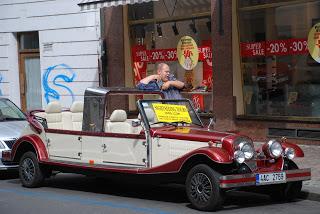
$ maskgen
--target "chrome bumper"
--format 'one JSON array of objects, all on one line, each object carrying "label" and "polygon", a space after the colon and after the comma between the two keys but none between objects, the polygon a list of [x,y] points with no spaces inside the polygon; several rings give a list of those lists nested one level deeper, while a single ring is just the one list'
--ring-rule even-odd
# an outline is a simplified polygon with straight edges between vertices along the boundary
[{"label": "chrome bumper", "polygon": [[2,165],[0,161],[0,171],[10,170],[14,170],[18,169],[19,165]]},{"label": "chrome bumper", "polygon": [[1,159],[0,157],[0,171],[3,171],[13,169],[18,169],[19,164],[18,166],[18,164],[7,165],[3,164],[2,160]]},{"label": "chrome bumper", "polygon": [[[305,169],[289,170],[281,171],[267,172],[243,174],[221,176],[220,179],[220,188],[233,188],[237,187],[254,186],[261,186],[256,184],[256,176],[257,174],[270,173],[285,172],[286,174],[286,181],[285,183],[289,182],[298,181],[303,181],[310,180],[311,178],[311,170],[312,169],[309,168]],[[276,183],[268,183],[270,184],[265,184],[267,185],[278,184]]]}]

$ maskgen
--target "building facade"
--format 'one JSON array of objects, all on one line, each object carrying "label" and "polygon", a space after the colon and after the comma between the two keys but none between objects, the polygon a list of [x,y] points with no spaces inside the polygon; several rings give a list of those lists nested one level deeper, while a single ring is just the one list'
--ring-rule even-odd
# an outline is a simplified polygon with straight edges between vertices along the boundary
[{"label": "building facade", "polygon": [[64,107],[69,107],[73,101],[81,99],[86,87],[99,85],[98,62],[100,51],[100,16],[99,11],[95,10],[91,11],[81,11],[75,1],[61,0],[5,0],[0,2],[0,95],[9,98],[25,110],[40,109],[44,108],[48,102],[58,100],[62,103]]},{"label": "building facade", "polygon": [[[133,70],[148,74],[154,72],[156,63],[165,62],[169,64],[173,73],[180,79],[188,83],[191,78],[191,89],[184,92],[185,97],[193,99],[195,106],[201,108],[200,113],[204,118],[213,116],[217,118],[216,129],[239,131],[245,134],[252,136],[257,140],[262,140],[267,137],[279,137],[284,136],[294,139],[298,142],[312,142],[317,143],[320,138],[319,125],[320,76],[318,74],[319,64],[314,55],[319,55],[319,44],[317,31],[320,15],[319,9],[320,1],[312,0],[275,0],[269,1],[259,0],[206,0],[196,1],[184,0],[170,1],[162,0],[147,3],[137,4],[122,7],[109,7],[104,9],[106,13],[122,14],[123,34],[123,41],[114,49],[110,48],[109,53],[115,53],[120,47],[124,47],[123,59],[117,60],[117,74],[123,74],[121,85],[133,86],[137,79],[133,75]],[[192,71],[184,69],[174,57],[170,59],[170,51],[175,49],[182,36],[190,36],[197,42],[199,50],[199,60],[197,65]],[[203,80],[210,81],[210,77],[212,82],[207,90],[191,90],[203,86]],[[208,55],[203,56],[202,47],[209,47]],[[107,38],[119,38],[111,30]],[[114,75],[112,69],[108,69],[109,75]],[[314,37],[309,35],[314,28]],[[314,40],[312,45],[310,47],[310,38]],[[208,16],[211,21],[208,25]]]},{"label": "building facade", "polygon": [[[279,137],[284,136],[303,142],[317,142],[320,138],[320,90],[319,59],[318,24],[320,20],[320,0],[137,0],[84,0],[74,1],[52,0],[42,1],[20,0],[6,1],[0,4],[0,37],[0,88],[2,95],[8,96],[17,103],[28,107],[24,100],[30,99],[32,103],[41,103],[34,97],[41,97],[42,108],[48,102],[58,98],[67,108],[74,99],[82,99],[83,92],[86,87],[97,85],[134,87],[138,80],[154,72],[157,63],[164,62],[170,65],[171,71],[177,78],[185,82],[188,87],[182,93],[184,97],[192,99],[201,116],[205,119],[213,116],[217,118],[216,129],[239,131],[260,140],[270,137]],[[24,53],[34,54],[38,50],[40,68],[36,88],[42,88],[38,96],[28,96],[25,87],[27,81],[25,69],[35,67],[36,61],[26,62]],[[181,55],[177,54],[177,44],[190,38],[196,43],[198,58],[191,69],[184,67],[180,61],[181,57],[189,57],[187,52]],[[135,98],[111,100],[124,104],[128,111],[135,111]],[[24,42],[28,43],[30,38],[37,38],[34,33],[38,34],[38,47],[34,47],[31,41],[31,50],[24,50]]]}]

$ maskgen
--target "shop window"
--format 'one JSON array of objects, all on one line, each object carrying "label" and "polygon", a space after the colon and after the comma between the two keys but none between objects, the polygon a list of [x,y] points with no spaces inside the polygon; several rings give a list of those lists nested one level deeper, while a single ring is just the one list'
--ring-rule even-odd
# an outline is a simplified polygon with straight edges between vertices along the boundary
[{"label": "shop window", "polygon": [[[170,1],[164,0],[159,1],[139,4],[129,6],[128,11],[129,27],[132,56],[132,65],[135,72],[134,82],[137,83],[141,78],[155,73],[157,64],[162,62],[167,63],[170,67],[171,73],[179,80],[185,82],[186,86],[185,90],[182,92],[182,96],[193,100],[196,108],[203,114],[210,114],[212,111],[212,77],[213,73],[212,69],[211,34],[211,24],[210,9],[211,0],[196,1],[184,0],[174,0]],[[196,43],[200,51],[199,60],[195,68],[191,70],[184,69],[179,63],[177,57],[177,45],[182,36],[191,36]]]},{"label": "shop window", "polygon": [[[308,34],[313,25],[320,21],[320,2],[316,1],[300,1],[304,3],[293,2],[286,4],[279,4],[287,1],[272,1],[273,4],[265,4],[270,1],[249,1],[239,0],[239,24],[241,65],[245,111],[245,115],[252,116],[277,117],[320,117],[320,65],[310,57],[307,44]],[[249,7],[260,3],[260,7]]]}]

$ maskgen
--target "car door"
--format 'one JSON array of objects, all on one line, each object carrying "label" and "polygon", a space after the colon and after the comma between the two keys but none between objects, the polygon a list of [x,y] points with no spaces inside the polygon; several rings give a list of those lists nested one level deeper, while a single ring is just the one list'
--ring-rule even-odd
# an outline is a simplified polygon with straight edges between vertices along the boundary
[{"label": "car door", "polygon": [[87,164],[103,164],[102,159],[103,155],[106,151],[104,147],[103,146],[103,137],[99,136],[100,135],[95,136],[83,135],[81,139],[82,145],[82,152],[81,156],[82,156],[81,162]]},{"label": "car door", "polygon": [[82,137],[77,134],[67,134],[63,132],[61,133],[51,133],[47,131],[46,133],[48,141],[48,147],[49,155],[50,159],[57,160],[80,160],[81,158],[81,143],[80,138]]},{"label": "car door", "polygon": [[103,155],[103,163],[109,165],[121,167],[136,167],[138,168],[146,166],[147,155],[147,151],[146,140],[144,135],[132,134],[108,134],[110,135],[103,138],[103,144],[105,147],[106,152]]}]

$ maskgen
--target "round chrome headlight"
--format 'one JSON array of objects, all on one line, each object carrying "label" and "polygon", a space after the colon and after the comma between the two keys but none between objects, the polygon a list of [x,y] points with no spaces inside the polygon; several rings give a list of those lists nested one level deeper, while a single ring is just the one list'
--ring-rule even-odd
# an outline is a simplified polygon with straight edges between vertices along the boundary
[{"label": "round chrome headlight", "polygon": [[289,159],[291,160],[292,159],[295,157],[295,150],[292,148],[286,148],[284,154],[285,152],[285,156]]},{"label": "round chrome headlight", "polygon": [[241,164],[242,163],[245,161],[245,154],[241,151],[237,150],[239,151],[235,151],[234,153],[234,157],[237,162]]},{"label": "round chrome headlight", "polygon": [[247,160],[251,159],[254,155],[254,149],[252,145],[248,142],[241,142],[239,145],[240,152],[241,150],[244,154],[246,160]]},{"label": "round chrome headlight", "polygon": [[268,145],[268,152],[270,156],[270,157],[275,158],[279,158],[281,155],[283,151],[281,144],[277,141],[273,139],[271,140],[267,143]]}]

